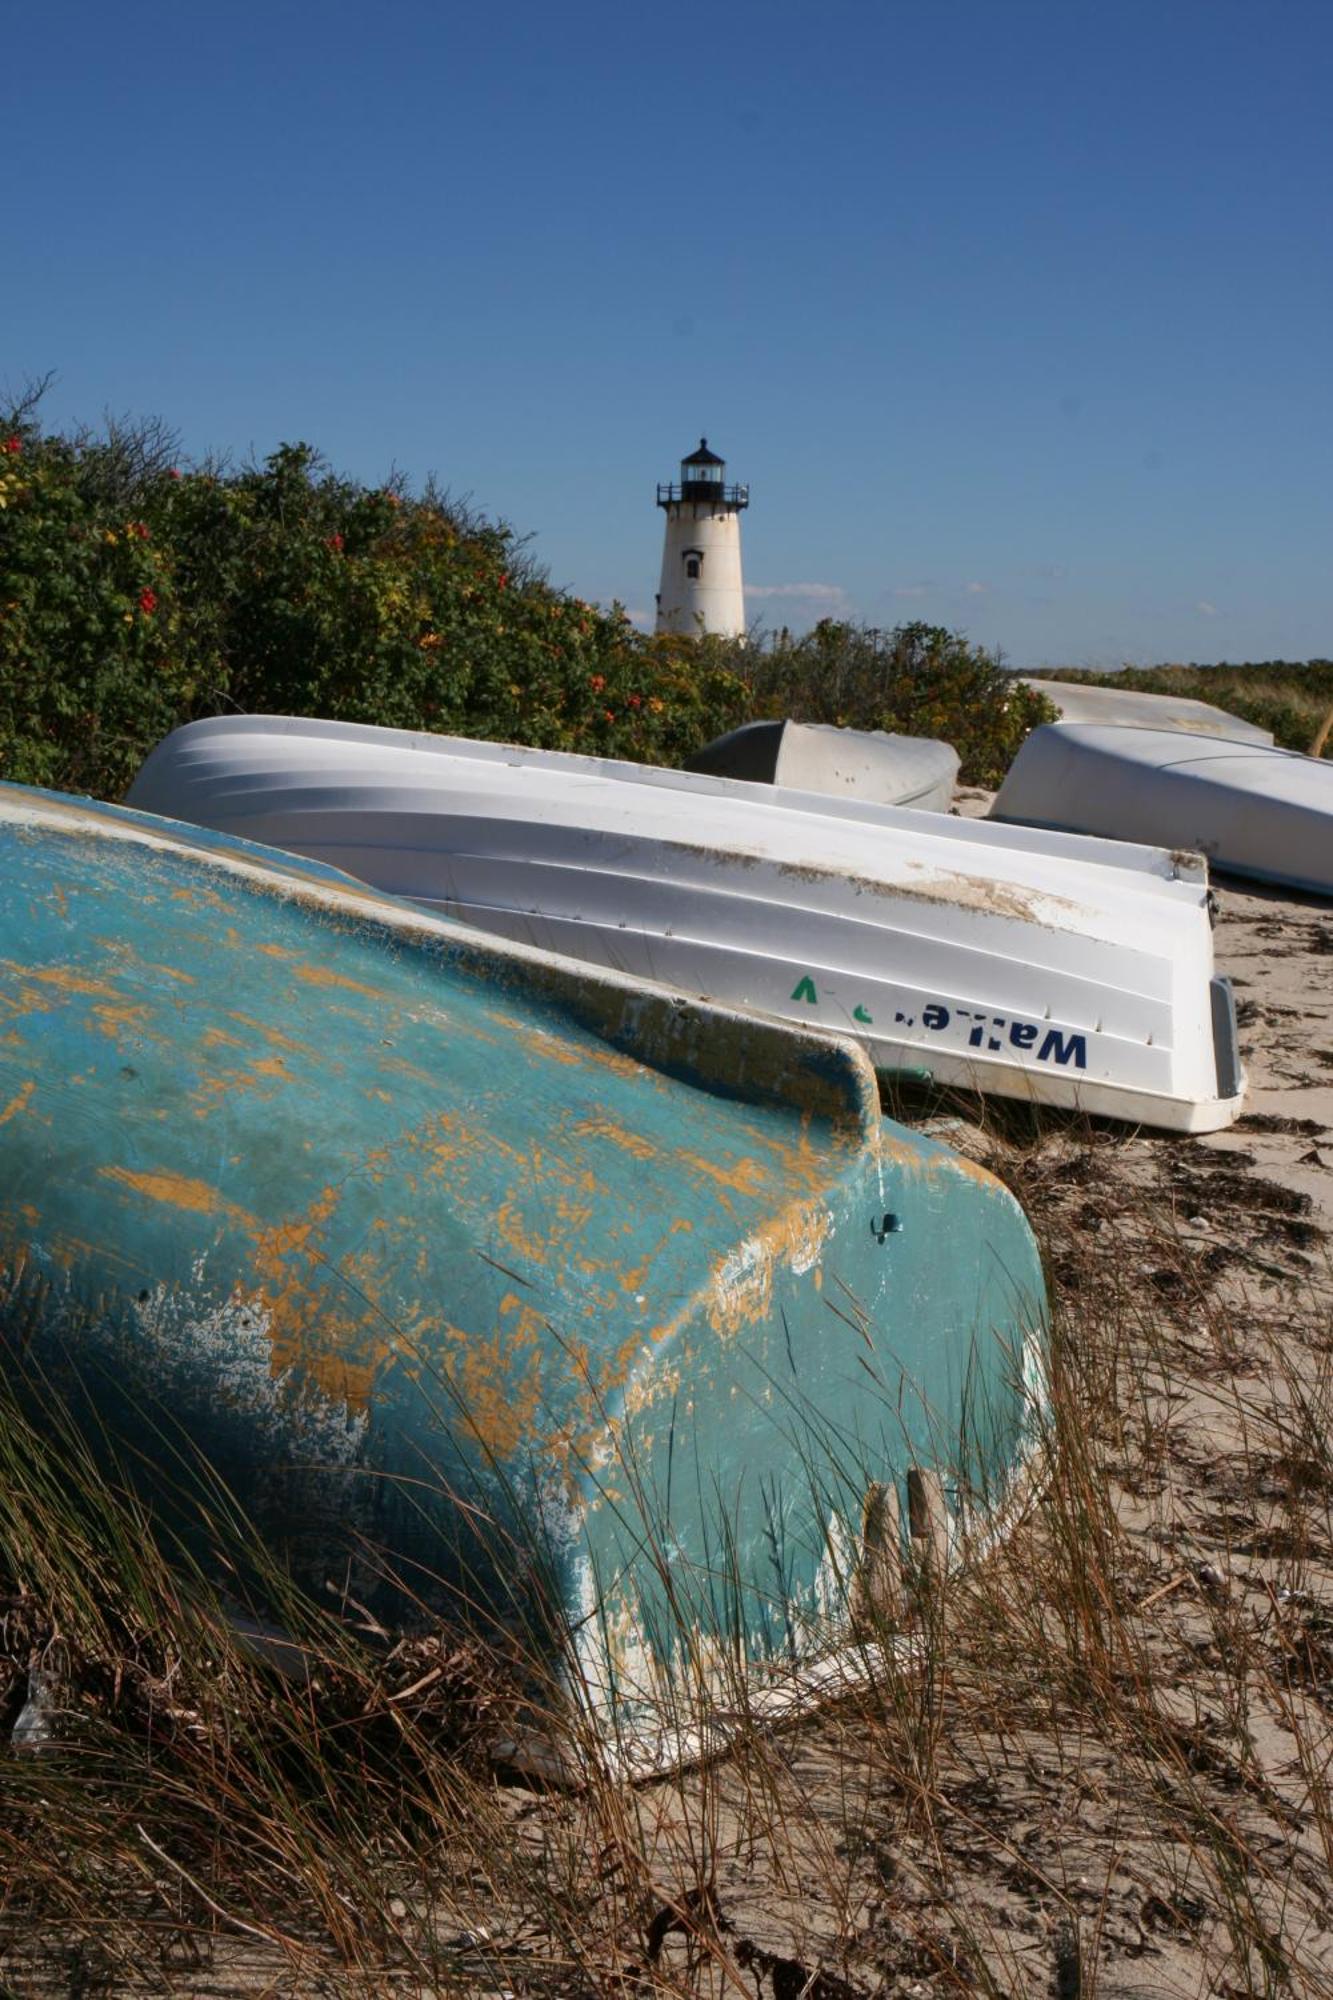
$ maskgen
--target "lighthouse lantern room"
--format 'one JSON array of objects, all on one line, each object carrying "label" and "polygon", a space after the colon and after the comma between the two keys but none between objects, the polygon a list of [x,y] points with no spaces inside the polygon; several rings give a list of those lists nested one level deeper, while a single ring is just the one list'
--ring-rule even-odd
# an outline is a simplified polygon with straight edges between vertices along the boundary
[{"label": "lighthouse lantern room", "polygon": [[709,449],[706,438],[701,438],[699,448],[681,461],[679,483],[657,485],[657,503],[666,514],[662,567],[657,602],[656,631],[696,636],[706,632],[742,638],[746,629],[741,565],[740,513],[749,503],[749,487],[725,484],[726,462]]}]

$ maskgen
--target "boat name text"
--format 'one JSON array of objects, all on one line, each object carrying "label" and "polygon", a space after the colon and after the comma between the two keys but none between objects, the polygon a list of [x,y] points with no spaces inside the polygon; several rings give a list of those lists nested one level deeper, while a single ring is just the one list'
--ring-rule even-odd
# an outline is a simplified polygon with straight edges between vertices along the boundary
[{"label": "boat name text", "polygon": [[[943,1034],[953,1025],[969,1024],[965,1046],[998,1054],[1008,1047],[1034,1056],[1035,1060],[1084,1071],[1087,1066],[1086,1035],[1052,1027],[1046,1023],[1020,1020],[931,1001],[920,1011],[920,1026],[933,1034]],[[818,1006],[818,993],[813,977],[806,975],[801,977],[790,995],[792,1001]],[[851,1018],[860,1026],[874,1026],[874,1018],[863,1004],[856,1004]],[[911,1029],[917,1025],[917,1017],[896,1011],[893,1024]]]}]

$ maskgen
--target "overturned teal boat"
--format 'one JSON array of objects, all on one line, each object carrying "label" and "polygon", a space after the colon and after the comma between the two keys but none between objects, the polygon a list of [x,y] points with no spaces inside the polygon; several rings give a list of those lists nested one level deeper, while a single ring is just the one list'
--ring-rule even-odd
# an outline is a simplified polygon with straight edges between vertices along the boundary
[{"label": "overturned teal boat", "polygon": [[[946,1539],[999,1520],[1030,1449],[1044,1323],[1040,1263],[1023,1215],[1003,1187],[946,1149],[881,1117],[871,1065],[855,1045],[477,934],[278,852],[91,802],[0,785],[0,1327],[9,1375],[59,1389],[202,1559],[225,1492],[299,1585],[328,1601],[329,1588],[391,1622],[443,1615],[505,1640],[614,1730],[661,1729],[717,1677],[776,1686],[844,1646],[921,1494],[935,1484]],[[205,1495],[184,1531],[177,1520],[189,1494]]]}]

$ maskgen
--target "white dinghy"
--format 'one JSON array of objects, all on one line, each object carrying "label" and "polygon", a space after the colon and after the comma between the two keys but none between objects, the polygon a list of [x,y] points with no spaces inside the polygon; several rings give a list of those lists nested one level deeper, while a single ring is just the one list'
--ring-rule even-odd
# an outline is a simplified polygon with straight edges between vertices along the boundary
[{"label": "white dinghy", "polygon": [[921,810],[948,811],[961,761],[956,751],[942,740],[784,720],[761,720],[744,724],[711,742],[687,761],[690,771]]},{"label": "white dinghy", "polygon": [[1184,732],[1251,743],[1272,744],[1273,733],[1206,702],[1185,697],[1124,688],[1047,680],[1036,677],[1020,677],[1024,686],[1045,696],[1057,709],[1061,722],[1132,726]]},{"label": "white dinghy", "polygon": [[1333,896],[1333,763],[1274,747],[1143,728],[1062,724],[1039,727],[1027,738],[994,803],[993,819],[1197,849],[1219,868]]},{"label": "white dinghy", "polygon": [[280,718],[219,718],[183,727],[152,752],[129,795],[132,805],[326,861],[386,891],[422,902],[497,934],[658,980],[688,992],[853,1034],[882,1072],[926,1071],[940,1081],[1183,1131],[1216,1130],[1236,1117],[1242,1090],[1229,985],[1214,977],[1205,867],[1198,858],[723,780],[637,768],[402,732]]}]

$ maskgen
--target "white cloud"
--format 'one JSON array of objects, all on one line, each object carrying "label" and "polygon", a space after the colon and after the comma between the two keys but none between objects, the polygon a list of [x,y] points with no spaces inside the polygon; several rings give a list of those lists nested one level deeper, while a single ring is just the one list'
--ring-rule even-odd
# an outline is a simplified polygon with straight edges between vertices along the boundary
[{"label": "white cloud", "polygon": [[764,586],[746,585],[743,590],[746,597],[762,600],[779,599],[796,599],[832,604],[842,604],[845,600],[845,592],[841,586],[819,582],[795,582],[784,584]]},{"label": "white cloud", "polygon": [[1196,611],[1209,619],[1218,615],[1218,606],[1207,600],[1198,600],[1195,606]]},{"label": "white cloud", "polygon": [[966,583],[964,587],[965,594],[973,596],[988,594],[990,586],[982,581],[974,580]]}]

